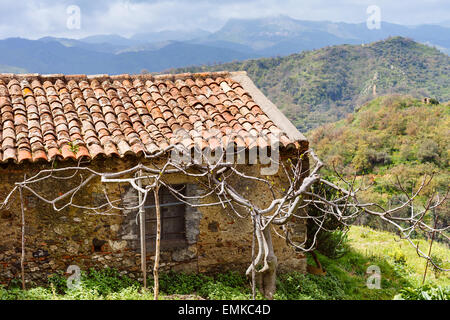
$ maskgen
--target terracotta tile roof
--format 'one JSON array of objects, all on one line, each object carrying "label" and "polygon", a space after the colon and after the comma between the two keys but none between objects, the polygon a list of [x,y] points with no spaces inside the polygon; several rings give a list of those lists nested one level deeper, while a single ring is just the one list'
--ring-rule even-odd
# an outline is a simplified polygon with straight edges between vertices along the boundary
[{"label": "terracotta tile roof", "polygon": [[[242,137],[233,139],[237,145],[251,147],[255,142],[247,137],[260,133],[271,136],[282,132],[280,139],[282,147],[299,147],[299,139],[291,138],[266,114],[239,82],[234,79],[234,73],[220,72],[212,73],[151,76],[147,75],[119,75],[115,76],[101,75],[90,76],[74,75],[0,74],[0,162],[50,161],[57,157],[61,159],[79,159],[83,157],[93,159],[99,156],[114,156],[123,157],[129,154],[138,156],[143,153],[153,154],[177,142],[189,147],[196,143],[203,147],[215,148],[225,141],[225,136],[230,132],[237,132]],[[181,139],[175,134],[182,129],[189,134]],[[265,140],[261,138],[256,143],[264,146]]]}]

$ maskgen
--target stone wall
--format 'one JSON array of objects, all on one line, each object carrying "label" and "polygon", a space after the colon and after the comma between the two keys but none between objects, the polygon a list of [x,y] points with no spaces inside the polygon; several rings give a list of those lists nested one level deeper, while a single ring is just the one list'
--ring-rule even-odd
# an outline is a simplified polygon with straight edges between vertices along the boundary
[{"label": "stone wall", "polygon": [[[135,231],[136,210],[107,213],[116,215],[91,215],[81,209],[71,208],[57,211],[25,191],[26,212],[26,252],[25,263],[26,281],[30,284],[40,284],[46,281],[47,276],[58,271],[65,272],[70,265],[77,265],[82,269],[111,267],[140,280],[140,262],[139,239]],[[161,256],[161,269],[188,272],[215,272],[229,270],[245,271],[251,260],[252,228],[250,219],[240,219],[227,208],[220,206],[195,208],[190,206],[186,210],[186,229],[187,247],[162,251]],[[7,285],[13,278],[20,278],[21,233],[20,204],[17,197],[10,207],[0,211],[0,283]],[[121,185],[103,185],[99,182],[90,185],[77,194],[77,204],[98,204],[102,202],[104,188],[108,189],[109,194],[128,205],[135,203],[137,196],[132,188]],[[49,165],[24,165],[18,166],[11,164],[0,166],[0,201],[13,188],[15,182],[23,180],[24,174],[30,175]],[[306,258],[285,244],[285,240],[273,234],[275,252],[279,259],[281,272],[291,270],[306,272]],[[255,183],[235,178],[236,187],[247,196],[257,200],[262,208],[271,198]],[[124,161],[106,159],[102,162],[90,164],[94,170],[122,170],[136,164],[135,158]],[[65,180],[57,183],[44,182],[35,188],[42,194],[55,195],[62,190],[71,189],[71,184]],[[168,176],[167,181],[174,184],[186,184],[188,195],[200,194],[202,191],[197,182],[185,176]],[[304,238],[306,231],[304,221],[299,219],[295,224],[298,239]],[[154,256],[149,252],[147,256],[149,275],[153,267]],[[275,184],[285,184],[276,176],[272,176]],[[211,197],[201,200],[205,203],[218,201]],[[252,166],[249,171],[258,170],[257,166]]]}]

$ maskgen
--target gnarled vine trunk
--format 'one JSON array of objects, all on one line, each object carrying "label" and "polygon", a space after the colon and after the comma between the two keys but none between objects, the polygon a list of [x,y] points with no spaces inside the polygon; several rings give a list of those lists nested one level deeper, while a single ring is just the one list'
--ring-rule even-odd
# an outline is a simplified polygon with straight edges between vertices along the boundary
[{"label": "gnarled vine trunk", "polygon": [[263,232],[263,234],[267,243],[266,262],[267,260],[268,269],[263,272],[259,274],[260,279],[259,280],[259,289],[264,296],[268,299],[272,300],[276,290],[276,273],[278,264],[278,260],[274,252],[270,228],[266,228]]},{"label": "gnarled vine trunk", "polygon": [[276,290],[276,275],[278,263],[278,259],[274,253],[270,226],[268,226],[263,230],[255,230],[255,234],[259,244],[259,248],[258,257],[253,260],[252,264],[247,271],[247,277],[251,274],[260,292],[268,299],[272,300]]}]

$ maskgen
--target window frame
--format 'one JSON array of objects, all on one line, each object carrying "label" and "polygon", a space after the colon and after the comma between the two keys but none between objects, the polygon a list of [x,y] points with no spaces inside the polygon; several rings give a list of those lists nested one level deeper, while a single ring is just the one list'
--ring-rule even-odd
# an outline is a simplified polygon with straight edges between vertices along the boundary
[{"label": "window frame", "polygon": [[[161,186],[159,192],[161,215],[161,242],[160,244],[161,250],[180,249],[188,246],[186,234],[186,214],[187,204],[179,200],[172,194],[168,188]],[[154,252],[156,248],[156,213],[153,194],[149,194],[144,205],[146,230],[145,235],[145,239],[148,252]],[[182,224],[182,231],[170,232],[172,231],[167,231],[166,227],[172,219]],[[171,187],[184,194],[186,191],[187,186],[182,184],[172,185]],[[179,212],[176,212],[175,215],[167,215],[167,209],[172,207],[178,207]],[[168,198],[173,201],[165,203],[165,198]],[[181,235],[181,236],[173,238],[169,235]],[[154,224],[154,228],[150,228],[149,225]],[[140,220],[138,223],[138,230],[139,228]],[[155,231],[152,235],[152,229]],[[175,221],[172,225],[177,224]]]}]

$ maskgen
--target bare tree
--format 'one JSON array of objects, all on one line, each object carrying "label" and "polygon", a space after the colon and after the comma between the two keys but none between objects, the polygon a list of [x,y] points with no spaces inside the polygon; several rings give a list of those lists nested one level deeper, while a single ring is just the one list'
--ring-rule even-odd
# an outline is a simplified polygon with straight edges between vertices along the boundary
[{"label": "bare tree", "polygon": [[[412,204],[417,197],[430,182],[433,177],[425,177],[417,190],[411,194],[402,189],[406,197],[404,201],[393,208],[386,209],[378,204],[361,202],[357,194],[366,187],[355,183],[356,179],[348,181],[336,171],[339,183],[333,183],[321,178],[320,173],[323,164],[312,149],[297,155],[279,163],[288,188],[275,187],[271,180],[262,176],[248,174],[243,166],[227,162],[223,156],[212,164],[206,159],[201,163],[192,161],[180,162],[164,156],[175,147],[171,146],[157,154],[145,156],[145,162],[119,172],[99,172],[80,162],[74,166],[46,169],[17,183],[1,204],[0,208],[8,205],[16,192],[26,191],[53,207],[57,212],[69,207],[80,208],[92,214],[106,215],[113,214],[122,210],[141,210],[149,194],[153,192],[156,200],[159,188],[164,185],[177,199],[193,207],[220,206],[231,211],[239,219],[249,219],[253,225],[254,249],[246,274],[252,278],[253,287],[257,284],[260,291],[267,299],[272,299],[276,289],[276,274],[278,262],[273,250],[272,235],[273,230],[299,251],[306,252],[314,250],[318,233],[324,229],[324,221],[330,217],[337,219],[342,225],[350,226],[360,214],[374,216],[394,226],[405,240],[414,246],[418,254],[439,269],[429,255],[424,253],[411,239],[412,231],[419,230],[439,234],[448,239],[448,226],[438,228],[428,225],[425,216],[446,201],[448,195],[430,197],[423,209],[412,211],[408,217],[399,217],[396,213]],[[139,194],[139,203],[132,207],[123,207],[120,203],[120,199],[112,199],[106,188],[104,192],[105,202],[96,206],[76,203],[75,199],[81,190],[98,179],[105,184],[129,183]],[[266,207],[260,207],[256,200],[243,195],[233,183],[233,176],[253,182],[262,188],[266,188],[273,197]],[[185,195],[170,184],[166,178],[173,174],[183,174],[197,180],[204,193],[195,197]],[[54,198],[39,193],[37,185],[45,181],[69,179],[78,183],[75,187]],[[293,219],[307,219],[313,221],[318,227],[312,238],[301,241],[294,240],[289,225]],[[155,300],[158,296],[158,274],[159,250],[157,250],[154,268],[155,286]],[[329,196],[313,191],[318,184],[332,191],[333,196]],[[312,215],[308,214],[308,207],[313,208],[321,214]],[[306,156],[311,160],[308,168],[303,168]],[[145,256],[140,256],[143,261],[143,272],[146,273]],[[278,232],[273,226],[281,226],[283,233]],[[159,212],[159,202],[156,201],[156,211]],[[157,236],[157,249],[161,237]],[[206,201],[213,196],[214,201]],[[22,234],[26,231],[22,227]]]}]

